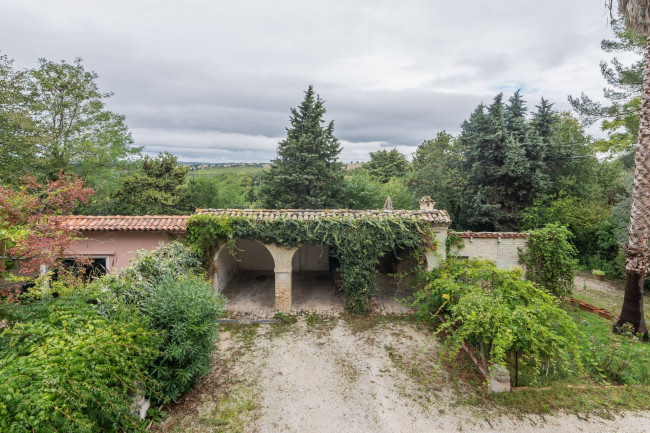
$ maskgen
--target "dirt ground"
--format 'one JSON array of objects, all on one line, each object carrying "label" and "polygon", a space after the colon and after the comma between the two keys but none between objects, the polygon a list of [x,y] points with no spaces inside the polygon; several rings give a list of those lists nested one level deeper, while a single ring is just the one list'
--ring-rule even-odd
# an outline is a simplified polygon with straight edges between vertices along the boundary
[{"label": "dirt ground", "polygon": [[609,419],[562,414],[518,417],[462,403],[470,385],[457,378],[452,381],[447,371],[436,363],[438,343],[428,330],[405,319],[378,320],[371,323],[338,317],[319,317],[304,314],[294,323],[275,325],[236,325],[222,330],[213,374],[201,385],[175,406],[168,409],[169,418],[153,430],[159,432],[457,432],[512,431],[523,432],[591,432],[650,432],[650,412],[617,414]]},{"label": "dirt ground", "polygon": [[[226,307],[229,317],[270,318],[275,315],[274,304],[275,298],[273,273],[258,271],[250,271],[238,274],[224,289],[223,294],[227,300]],[[344,294],[339,290],[335,290],[331,272],[295,272],[292,276],[292,313],[305,312],[313,312],[326,315],[334,315],[344,311]],[[413,289],[408,283],[390,275],[377,272],[376,280],[379,293],[372,300],[374,310],[380,313],[397,314],[409,313],[410,308],[397,300],[411,296]]]}]

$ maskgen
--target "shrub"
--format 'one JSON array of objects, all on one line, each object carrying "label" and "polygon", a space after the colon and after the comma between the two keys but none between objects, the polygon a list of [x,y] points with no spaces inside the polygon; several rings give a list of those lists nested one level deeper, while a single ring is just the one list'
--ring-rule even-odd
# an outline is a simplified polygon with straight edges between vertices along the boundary
[{"label": "shrub", "polygon": [[575,323],[567,313],[559,307],[557,299],[523,278],[520,271],[499,270],[494,263],[488,260],[468,260],[448,259],[441,269],[428,273],[428,284],[414,294],[413,304],[421,314],[443,314],[448,319],[437,331],[450,334],[445,343],[451,354],[456,353],[466,340],[479,347],[479,351],[492,363],[505,364],[510,353],[524,354],[524,362],[532,366],[536,375],[542,368],[560,368],[565,371],[582,368],[581,351],[577,337],[579,333]]},{"label": "shrub", "polygon": [[216,347],[218,324],[217,320],[222,313],[223,299],[216,294],[213,286],[198,275],[189,274],[171,275],[164,277],[150,289],[143,307],[144,314],[149,318],[151,327],[162,334],[160,347],[161,355],[154,363],[151,375],[160,385],[160,391],[167,400],[175,400],[190,389],[210,370],[213,353]]},{"label": "shrub", "polygon": [[97,288],[112,295],[112,301],[101,305],[102,311],[109,315],[122,304],[134,306],[148,319],[149,327],[160,335],[158,349],[161,355],[154,360],[150,374],[158,383],[157,394],[149,395],[155,403],[174,401],[193,386],[209,371],[216,342],[218,326],[217,321],[223,310],[225,300],[216,293],[214,287],[203,276],[201,258],[179,242],[170,242],[150,251],[140,251],[129,267],[121,275],[108,275],[94,283]]},{"label": "shrub", "polygon": [[55,299],[49,298],[32,304],[4,306],[2,312],[9,326],[0,333],[0,431],[12,432],[45,431],[78,432],[111,432],[145,430],[140,422],[131,412],[132,396],[136,391],[136,383],[145,388],[152,385],[145,371],[155,356],[156,336],[147,329],[145,321],[136,318],[109,320],[100,315],[79,295]]},{"label": "shrub", "polygon": [[526,251],[520,251],[520,261],[526,268],[526,278],[542,287],[548,292],[560,298],[568,296],[572,293],[574,273],[576,265],[576,250],[569,241],[571,234],[566,227],[548,223],[544,228],[532,231],[528,240],[528,247]]},{"label": "shrub", "polygon": [[188,273],[199,274],[203,272],[203,268],[201,258],[177,240],[166,244],[162,244],[155,249],[149,251],[141,250],[131,262],[129,267],[125,271],[125,276],[133,282],[145,286],[153,286],[170,275],[176,275]]}]

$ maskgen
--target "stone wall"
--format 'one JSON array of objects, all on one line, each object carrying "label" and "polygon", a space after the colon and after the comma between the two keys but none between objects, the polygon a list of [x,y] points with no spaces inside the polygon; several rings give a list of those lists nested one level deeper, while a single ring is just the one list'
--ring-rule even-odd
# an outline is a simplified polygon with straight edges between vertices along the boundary
[{"label": "stone wall", "polygon": [[237,268],[242,271],[252,270],[253,271],[272,271],[275,266],[273,258],[268,249],[262,244],[258,242],[249,240],[238,239],[236,242],[236,254]]},{"label": "stone wall", "polygon": [[451,248],[450,255],[468,258],[481,258],[493,260],[499,269],[511,269],[520,266],[518,254],[518,248],[525,249],[527,246],[526,234],[520,233],[506,233],[492,232],[486,233],[477,232],[473,233],[456,233],[462,241],[463,248],[455,246]]},{"label": "stone wall", "polygon": [[237,272],[238,268],[237,262],[234,257],[230,253],[226,245],[223,245],[216,254],[213,278],[213,283],[219,292],[223,291],[226,286],[232,279]]},{"label": "stone wall", "polygon": [[319,271],[325,271],[329,270],[329,261],[328,257],[329,253],[329,249],[327,246],[309,245],[302,245],[294,255],[292,262],[292,272]]}]

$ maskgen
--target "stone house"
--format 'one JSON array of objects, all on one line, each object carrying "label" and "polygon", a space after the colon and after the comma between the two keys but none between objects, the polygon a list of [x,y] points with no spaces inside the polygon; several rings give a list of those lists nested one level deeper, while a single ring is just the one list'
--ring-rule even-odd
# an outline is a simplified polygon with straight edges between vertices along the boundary
[{"label": "stone house", "polygon": [[[67,216],[67,224],[82,235],[72,246],[71,254],[89,257],[101,264],[107,272],[116,272],[127,266],[138,250],[156,248],[159,244],[184,239],[188,216],[86,216]],[[266,244],[239,238],[236,242],[236,258],[224,246],[215,254],[212,279],[217,290],[223,293],[235,277],[243,273],[257,273],[274,279],[274,307],[276,311],[290,311],[292,307],[292,282],[297,274],[316,273],[327,273],[333,270],[328,246],[306,245],[289,249],[272,244]],[[440,261],[446,258],[446,244],[450,219],[447,211],[435,209],[435,203],[429,198],[422,198],[419,210],[280,210],[258,209],[198,209],[196,213],[205,213],[249,218],[255,220],[272,220],[276,218],[289,218],[303,220],[315,220],[332,217],[360,218],[369,216],[378,218],[399,216],[420,219],[430,226],[438,241],[437,251],[429,251],[423,259],[428,269],[436,268]],[[451,248],[450,253],[463,257],[480,257],[494,260],[500,268],[509,268],[518,265],[517,249],[526,247],[526,235],[518,233],[476,233],[464,232],[455,234],[460,240]],[[393,258],[398,260],[393,271],[400,272],[409,262],[401,258]]]}]

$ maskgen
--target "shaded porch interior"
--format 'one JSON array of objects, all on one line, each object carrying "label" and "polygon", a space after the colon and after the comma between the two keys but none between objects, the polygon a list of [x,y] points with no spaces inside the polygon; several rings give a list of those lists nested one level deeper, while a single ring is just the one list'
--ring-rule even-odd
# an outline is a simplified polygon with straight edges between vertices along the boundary
[{"label": "shaded porch interior", "polygon": [[[216,284],[220,292],[227,298],[226,309],[234,313],[249,313],[265,316],[272,316],[275,311],[275,264],[273,256],[266,246],[256,241],[238,240],[236,244],[235,257],[225,250],[220,251],[217,257],[217,265]],[[322,313],[336,313],[344,310],[344,293],[335,284],[334,271],[339,264],[330,256],[330,250],[327,246],[311,245],[304,245],[294,251],[291,260],[291,311],[310,311]],[[377,296],[373,300],[373,306],[381,311],[393,313],[406,313],[411,309],[395,300],[409,296],[413,292],[408,279],[402,279],[394,275],[404,273],[418,264],[403,251],[398,255],[388,254],[377,267],[376,280],[378,288]]]}]

